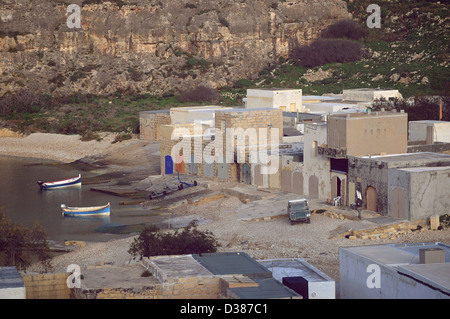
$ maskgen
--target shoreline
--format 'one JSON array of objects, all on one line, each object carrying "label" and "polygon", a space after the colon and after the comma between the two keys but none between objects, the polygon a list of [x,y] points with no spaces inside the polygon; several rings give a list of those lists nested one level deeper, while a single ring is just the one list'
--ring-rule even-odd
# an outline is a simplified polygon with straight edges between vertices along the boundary
[{"label": "shoreline", "polygon": [[[119,183],[123,189],[133,189],[134,182],[142,182],[144,172],[152,173],[155,169],[155,164],[159,164],[159,160],[142,164],[148,156],[147,150],[154,153],[157,147],[159,151],[159,145],[153,144],[135,138],[112,144],[118,133],[101,132],[102,141],[81,141],[81,135],[68,135],[48,133],[35,133],[25,136],[7,136],[0,134],[0,157],[13,158],[24,161],[30,165],[55,165],[74,168],[83,172],[87,177],[85,179],[88,184],[96,185],[100,181],[99,185],[104,185],[103,175],[113,184]],[[98,240],[84,241],[88,243],[101,243],[126,237],[134,236],[133,232],[120,235],[98,232]],[[60,248],[62,241],[57,238],[46,238]],[[132,200],[127,197],[110,194],[120,200]],[[0,132],[5,134],[5,129]]]},{"label": "shoreline", "polygon": [[20,136],[13,137],[9,136],[4,137],[0,137],[0,155],[20,157],[25,158],[42,159],[58,161],[64,163],[70,163],[85,157],[99,156],[108,152],[118,147],[113,143],[116,133],[104,132],[99,134],[103,139],[100,141],[93,140],[89,141],[81,141],[81,135],[68,135],[49,133],[33,133],[24,137]]}]

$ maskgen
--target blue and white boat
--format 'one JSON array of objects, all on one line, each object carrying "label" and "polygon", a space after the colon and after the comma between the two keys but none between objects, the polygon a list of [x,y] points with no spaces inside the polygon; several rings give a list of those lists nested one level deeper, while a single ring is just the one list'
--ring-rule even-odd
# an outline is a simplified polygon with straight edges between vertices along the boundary
[{"label": "blue and white boat", "polygon": [[111,215],[110,214],[110,203],[107,204],[103,206],[85,207],[69,207],[64,204],[61,205],[61,207],[63,215],[74,217],[90,217],[97,216],[102,217]]},{"label": "blue and white boat", "polygon": [[81,174],[79,174],[78,177],[74,177],[69,179],[59,181],[51,182],[46,182],[40,181],[36,182],[41,186],[41,189],[45,189],[45,190],[61,188],[72,187],[77,187],[81,186]]}]

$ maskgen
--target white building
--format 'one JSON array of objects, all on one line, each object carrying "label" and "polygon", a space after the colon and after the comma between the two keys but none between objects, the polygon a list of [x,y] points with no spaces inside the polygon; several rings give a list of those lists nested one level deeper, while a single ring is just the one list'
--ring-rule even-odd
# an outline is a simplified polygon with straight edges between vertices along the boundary
[{"label": "white building", "polygon": [[26,299],[26,289],[22,278],[16,268],[17,267],[0,267],[0,299]]},{"label": "white building", "polygon": [[350,112],[365,111],[367,107],[365,106],[361,106],[357,104],[342,103],[334,102],[325,102],[323,103],[309,103],[303,104],[306,113],[325,114],[329,114],[348,111]]},{"label": "white building", "polygon": [[340,248],[339,252],[340,258],[340,299],[450,299],[450,246],[439,242],[432,243],[416,243],[392,244]]},{"label": "white building", "polygon": [[247,89],[247,96],[245,106],[245,108],[274,108],[281,109],[288,112],[303,112],[302,101],[302,89]]},{"label": "white building", "polygon": [[[301,258],[283,258],[279,259],[274,259],[258,260],[258,262],[271,271],[273,276],[278,282],[283,283],[298,293],[302,295],[304,299],[335,299],[336,294],[335,281],[330,277]],[[297,279],[302,279],[301,281]]]},{"label": "white building", "polygon": [[412,142],[426,142],[426,144],[432,144],[436,142],[441,142],[450,143],[450,122],[446,121],[420,120],[422,121],[409,121],[409,134],[408,140]]},{"label": "white building", "polygon": [[317,198],[323,200],[330,198],[331,194],[330,180],[331,179],[329,158],[318,154],[318,147],[327,144],[328,131],[326,122],[317,123],[305,124],[304,129],[304,156],[303,179],[303,185],[304,195],[313,198]]}]

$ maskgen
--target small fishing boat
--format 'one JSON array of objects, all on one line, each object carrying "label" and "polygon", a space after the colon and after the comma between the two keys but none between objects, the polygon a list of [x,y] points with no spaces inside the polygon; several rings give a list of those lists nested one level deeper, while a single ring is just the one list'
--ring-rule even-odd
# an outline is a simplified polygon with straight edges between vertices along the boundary
[{"label": "small fishing boat", "polygon": [[61,205],[61,207],[63,215],[75,217],[82,217],[103,216],[109,216],[110,214],[110,203],[107,203],[109,204],[103,206],[85,207],[69,207],[64,204]]},{"label": "small fishing boat", "polygon": [[78,177],[74,177],[69,179],[59,181],[51,182],[46,182],[40,181],[36,182],[41,186],[41,189],[47,189],[45,190],[51,189],[64,188],[66,187],[81,186],[81,174],[79,174]]}]

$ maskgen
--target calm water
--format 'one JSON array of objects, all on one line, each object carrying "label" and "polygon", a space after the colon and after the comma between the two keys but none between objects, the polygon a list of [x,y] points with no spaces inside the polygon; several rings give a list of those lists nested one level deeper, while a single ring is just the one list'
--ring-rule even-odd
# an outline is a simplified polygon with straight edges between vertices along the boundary
[{"label": "calm water", "polygon": [[[140,210],[139,206],[118,205],[120,201],[125,201],[126,199],[89,190],[93,185],[85,185],[81,187],[55,190],[41,191],[37,180],[52,181],[59,180],[77,176],[80,172],[62,165],[33,165],[40,163],[53,163],[49,161],[11,157],[0,156],[0,205],[3,209],[3,213],[14,223],[21,224],[28,227],[33,225],[37,221],[44,226],[48,240],[66,240],[103,241],[124,236],[122,235],[105,234],[95,230],[100,227],[118,225],[128,225],[152,221],[147,217],[139,217],[131,218],[126,215],[133,215],[133,210]],[[103,205],[109,202],[111,203],[111,216],[104,218],[78,218],[63,216],[60,207],[62,203],[68,206],[94,206]]]}]

